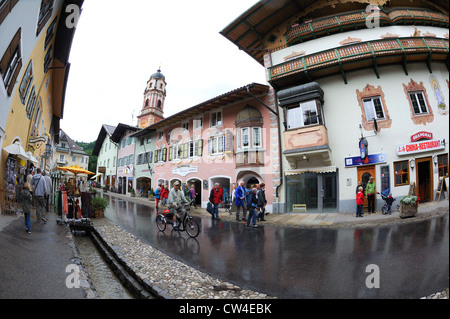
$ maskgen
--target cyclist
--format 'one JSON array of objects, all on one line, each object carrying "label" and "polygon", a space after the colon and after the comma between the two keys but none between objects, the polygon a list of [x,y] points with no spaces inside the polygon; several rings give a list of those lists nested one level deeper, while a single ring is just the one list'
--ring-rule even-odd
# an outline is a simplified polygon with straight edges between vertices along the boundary
[{"label": "cyclist", "polygon": [[170,191],[168,197],[168,204],[170,213],[173,214],[173,223],[174,229],[178,229],[177,220],[177,215],[181,218],[186,213],[184,204],[188,202],[185,197],[183,191],[180,190],[180,184],[177,180],[177,182],[175,182],[173,187]]}]

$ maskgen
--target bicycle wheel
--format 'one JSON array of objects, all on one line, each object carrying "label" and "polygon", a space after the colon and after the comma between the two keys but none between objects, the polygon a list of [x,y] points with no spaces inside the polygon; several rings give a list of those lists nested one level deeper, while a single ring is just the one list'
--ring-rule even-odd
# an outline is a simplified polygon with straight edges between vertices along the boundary
[{"label": "bicycle wheel", "polygon": [[166,223],[164,219],[163,220],[162,216],[158,215],[156,219],[156,223],[158,228],[162,233],[166,228]]},{"label": "bicycle wheel", "polygon": [[193,238],[197,237],[200,231],[200,226],[198,222],[190,216],[185,219],[185,229],[189,236]]}]

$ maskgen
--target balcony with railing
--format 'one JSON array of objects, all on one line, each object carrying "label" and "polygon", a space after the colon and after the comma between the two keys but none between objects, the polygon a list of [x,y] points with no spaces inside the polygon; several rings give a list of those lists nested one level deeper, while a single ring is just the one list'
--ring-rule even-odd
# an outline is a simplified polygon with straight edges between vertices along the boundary
[{"label": "balcony with railing", "polygon": [[[289,46],[309,40],[314,39],[334,33],[343,32],[350,30],[361,29],[367,28],[366,21],[371,21],[370,14],[365,12],[350,12],[332,17],[328,17],[304,23],[292,25],[284,35],[286,43]],[[419,9],[410,9],[401,8],[397,9],[393,9],[388,13],[379,11],[379,20],[380,26],[403,25],[422,25],[437,26],[447,28],[449,27],[449,17],[439,13],[427,10]]]},{"label": "balcony with railing", "polygon": [[399,63],[403,66],[405,73],[408,74],[407,63],[421,61],[426,62],[431,73],[431,61],[444,62],[448,65],[449,41],[450,40],[432,37],[409,37],[405,38],[397,38],[383,39],[356,43],[331,49],[300,57],[274,66],[269,68],[269,81],[273,87],[278,88],[296,83],[300,83],[309,82],[321,77],[333,74],[341,74],[346,84],[347,82],[345,72],[370,67],[372,66],[378,78],[378,66]]}]

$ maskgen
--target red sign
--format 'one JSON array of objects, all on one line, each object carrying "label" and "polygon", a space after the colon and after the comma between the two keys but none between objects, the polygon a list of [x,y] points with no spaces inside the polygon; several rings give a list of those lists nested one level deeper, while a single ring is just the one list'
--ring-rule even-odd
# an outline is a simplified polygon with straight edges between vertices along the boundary
[{"label": "red sign", "polygon": [[404,155],[423,152],[430,151],[438,150],[441,149],[445,149],[445,144],[444,140],[431,140],[429,141],[425,141],[417,142],[401,145],[400,145],[396,147],[397,155]]},{"label": "red sign", "polygon": [[411,136],[411,142],[415,142],[422,139],[426,139],[430,140],[433,139],[433,134],[429,132],[421,131]]}]

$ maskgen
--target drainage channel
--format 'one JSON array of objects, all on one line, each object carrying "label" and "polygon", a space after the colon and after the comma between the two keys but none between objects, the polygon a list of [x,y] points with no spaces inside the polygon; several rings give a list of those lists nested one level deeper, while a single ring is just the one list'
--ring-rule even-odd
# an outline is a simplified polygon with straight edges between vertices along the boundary
[{"label": "drainage channel", "polygon": [[134,299],[133,295],[125,288],[118,278],[110,268],[94,244],[89,234],[84,232],[76,232],[74,235],[74,240],[81,258],[87,270],[98,295],[100,299]]}]

